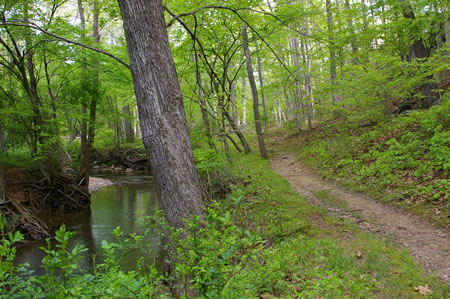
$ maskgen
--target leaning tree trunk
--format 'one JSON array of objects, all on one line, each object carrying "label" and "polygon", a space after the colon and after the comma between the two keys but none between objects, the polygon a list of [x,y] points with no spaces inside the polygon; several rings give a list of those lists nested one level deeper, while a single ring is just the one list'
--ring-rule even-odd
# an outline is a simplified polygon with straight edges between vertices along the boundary
[{"label": "leaning tree trunk", "polygon": [[146,148],[159,193],[161,204],[170,225],[177,227],[185,226],[183,219],[202,214],[204,205],[201,195],[201,190],[194,162],[182,95],[170,50],[164,17],[164,12],[161,0],[118,0],[123,20],[123,24],[128,47],[131,68],[137,101],[144,144]]},{"label": "leaning tree trunk", "polygon": [[253,72],[252,62],[251,59],[248,42],[247,28],[245,23],[242,28],[243,44],[246,60],[248,77],[252,93],[253,101],[253,107],[255,123],[256,132],[261,156],[264,158],[268,158],[267,155],[264,142],[264,138],[262,132],[260,115],[259,108],[259,102],[257,89]]}]

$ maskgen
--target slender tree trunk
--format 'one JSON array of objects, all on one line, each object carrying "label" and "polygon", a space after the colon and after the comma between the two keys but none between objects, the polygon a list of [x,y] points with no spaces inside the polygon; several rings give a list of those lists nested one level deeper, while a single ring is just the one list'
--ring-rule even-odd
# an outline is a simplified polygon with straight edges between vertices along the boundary
[{"label": "slender tree trunk", "polygon": [[263,108],[264,124],[264,132],[267,132],[268,128],[268,116],[267,112],[265,96],[264,92],[263,73],[261,62],[260,58],[258,56],[257,60],[258,68],[258,73],[260,85],[260,89],[262,104]]},{"label": "slender tree trunk", "polygon": [[[295,93],[293,105],[293,111],[296,121],[296,126],[299,131],[302,127],[302,122],[301,113],[300,109],[302,105],[302,95],[300,83],[296,79],[295,84]],[[295,72],[297,77],[300,78],[300,70],[299,72],[300,64],[299,41],[297,37],[291,37],[291,48],[293,53],[291,54],[292,63],[295,67]]]},{"label": "slender tree trunk", "polygon": [[119,113],[119,108],[118,103],[117,96],[118,95],[114,96],[114,102],[113,104],[113,99],[111,96],[111,102],[113,105],[113,111],[115,111],[116,118],[115,122],[116,140],[115,145],[116,157],[119,157],[120,155],[120,142],[121,138],[120,133],[121,123]]},{"label": "slender tree trunk", "polygon": [[231,99],[232,113],[233,121],[238,127],[240,124],[239,117],[237,109],[236,100],[235,85],[234,81],[231,85]]},{"label": "slender tree trunk", "polygon": [[352,62],[352,63],[356,65],[358,62],[357,58],[356,57],[357,53],[357,49],[355,41],[354,37],[353,39],[354,34],[353,17],[351,11],[350,2],[349,0],[345,0],[345,7],[347,11],[347,23],[348,31],[352,36],[351,41],[352,57],[353,55]]},{"label": "slender tree trunk", "polygon": [[[90,161],[87,160],[89,155],[87,139],[88,135],[88,121],[87,108],[88,102],[86,98],[86,94],[84,92],[81,101],[82,110],[81,131],[80,160],[80,167],[78,175],[77,180],[80,184],[87,187],[89,184],[89,173]],[[82,40],[85,38],[86,22],[85,18],[83,5],[82,0],[78,0],[78,11],[80,19],[81,35]],[[87,83],[87,62],[86,58],[83,58],[82,63],[82,87]]]},{"label": "slender tree trunk", "polygon": [[7,148],[6,147],[5,136],[2,124],[0,121],[0,154],[2,154],[6,153]]},{"label": "slender tree trunk", "polygon": [[52,129],[52,133],[56,138],[55,144],[57,151],[57,156],[55,160],[56,171],[62,171],[62,158],[63,156],[62,151],[61,144],[59,139],[60,135],[57,117],[57,102],[58,100],[51,86],[51,80],[48,68],[49,67],[49,63],[47,59],[45,51],[43,56],[45,75],[48,87],[48,93],[51,100],[51,107],[52,111],[51,116],[51,120],[52,122],[50,126]]},{"label": "slender tree trunk", "polygon": [[247,124],[247,120],[246,116],[247,112],[246,101],[246,79],[247,78],[243,77],[242,82],[242,127],[245,128]]},{"label": "slender tree trunk", "polygon": [[188,126],[184,109],[183,99],[169,45],[164,16],[164,9],[161,0],[118,0],[123,20],[123,24],[128,47],[131,68],[137,101],[144,144],[146,148],[159,193],[161,204],[170,225],[177,227],[185,226],[183,219],[202,214],[204,205],[201,194],[201,190],[193,158]]},{"label": "slender tree trunk", "polygon": [[123,106],[123,111],[126,117],[124,119],[124,127],[125,135],[126,139],[130,142],[134,141],[134,136],[133,127],[131,121],[130,122],[131,117],[130,108],[128,104]]},{"label": "slender tree trunk", "polygon": [[240,130],[234,122],[232,118],[228,112],[227,111],[223,111],[223,115],[227,120],[231,127],[233,131],[238,137],[244,149],[244,152],[247,153],[251,153],[250,147],[249,146],[244,136]]},{"label": "slender tree trunk", "polygon": [[336,90],[336,81],[337,77],[336,72],[335,41],[334,32],[333,17],[331,9],[331,0],[326,0],[327,23],[328,32],[329,50],[329,55],[330,79],[332,87],[332,99],[333,103],[338,103],[338,98]]},{"label": "slender tree trunk", "polygon": [[[216,148],[214,142],[213,135],[211,127],[209,120],[207,109],[207,105],[205,100],[203,88],[201,75],[197,67],[196,70],[196,78],[197,86],[199,90],[198,93],[198,97],[199,105],[201,110],[202,118],[205,128],[208,140],[208,144],[211,149],[216,150]],[[198,62],[198,58],[196,54],[195,56],[195,61],[197,65]]]},{"label": "slender tree trunk", "polygon": [[258,138],[258,142],[261,156],[264,158],[268,158],[265,147],[263,134],[262,133],[261,122],[260,118],[258,94],[255,79],[253,73],[253,68],[249,49],[247,32],[247,28],[245,23],[242,28],[243,44],[246,60],[248,77],[252,93],[253,101],[253,107],[256,133]]}]

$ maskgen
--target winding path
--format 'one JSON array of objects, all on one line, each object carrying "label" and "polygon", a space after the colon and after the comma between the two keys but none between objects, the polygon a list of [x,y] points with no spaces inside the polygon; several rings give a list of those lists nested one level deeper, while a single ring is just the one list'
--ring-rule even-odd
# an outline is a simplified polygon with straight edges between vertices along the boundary
[{"label": "winding path", "polygon": [[[449,231],[444,229],[437,229],[427,222],[411,215],[403,213],[386,205],[364,197],[362,195],[350,192],[324,181],[297,161],[293,153],[281,153],[271,160],[271,167],[288,180],[292,187],[301,195],[306,197],[310,203],[320,206],[328,210],[332,215],[355,223],[365,230],[390,240],[399,246],[408,249],[415,260],[423,266],[427,272],[435,273],[437,277],[446,282],[450,282],[450,248]],[[317,198],[313,193],[326,191],[331,196],[347,203],[345,208],[336,207]],[[355,212],[362,217],[354,217]]]}]

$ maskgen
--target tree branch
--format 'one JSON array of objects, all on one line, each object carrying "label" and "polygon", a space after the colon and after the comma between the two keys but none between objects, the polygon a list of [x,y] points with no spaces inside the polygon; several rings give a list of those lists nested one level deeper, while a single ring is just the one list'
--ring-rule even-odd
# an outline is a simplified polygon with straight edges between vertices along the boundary
[{"label": "tree branch", "polygon": [[25,27],[33,29],[41,32],[57,39],[65,42],[71,44],[83,47],[90,50],[97,52],[110,57],[114,59],[123,65],[130,70],[130,65],[125,62],[111,53],[98,49],[82,43],[78,42],[59,36],[48,31],[33,23],[22,20],[11,20],[9,21],[4,21],[0,22],[0,26],[10,26]]}]

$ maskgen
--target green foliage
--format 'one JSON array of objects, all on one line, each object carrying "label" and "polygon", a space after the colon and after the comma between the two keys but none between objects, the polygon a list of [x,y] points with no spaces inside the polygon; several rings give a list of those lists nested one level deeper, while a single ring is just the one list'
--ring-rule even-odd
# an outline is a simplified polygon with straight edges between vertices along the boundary
[{"label": "green foliage", "polygon": [[5,154],[0,154],[0,164],[6,165],[6,166],[22,168],[29,169],[34,166],[34,161],[31,154],[31,150],[26,145],[21,147],[9,148]]},{"label": "green foliage", "polygon": [[[450,105],[448,99],[444,99],[441,104],[428,110],[415,111],[406,116],[400,116],[390,122],[379,124],[366,130],[345,130],[345,124],[339,124],[312,136],[306,145],[300,149],[299,154],[300,159],[319,168],[324,176],[344,179],[357,189],[375,192],[377,196],[385,195],[389,192],[396,199],[402,201],[430,204],[435,207],[429,212],[434,213],[434,208],[445,211],[449,207],[445,204],[448,199],[448,176],[450,172],[450,149],[447,144],[450,144],[449,119]],[[443,218],[437,220],[444,225],[447,220]]]},{"label": "green foliage", "polygon": [[13,266],[16,249],[12,246],[23,239],[18,231],[15,235],[3,236],[4,219],[0,216],[0,227],[2,234],[2,239],[0,245],[0,257],[3,261],[0,265],[0,293],[3,298],[9,297],[14,298],[90,298],[94,297],[105,298],[122,298],[126,297],[141,298],[152,298],[158,296],[164,297],[165,292],[160,282],[162,277],[152,265],[145,267],[139,262],[134,271],[123,271],[119,265],[120,256],[119,251],[128,251],[132,248],[146,248],[140,246],[140,240],[143,236],[133,236],[132,240],[126,239],[120,239],[120,230],[114,231],[119,239],[118,243],[103,242],[102,246],[106,253],[105,263],[99,264],[94,264],[94,273],[87,272],[87,269],[80,269],[79,262],[86,248],[78,244],[71,248],[67,247],[69,241],[75,233],[67,231],[64,226],[55,232],[56,246],[52,246],[48,240],[48,247],[41,248],[47,254],[43,259],[44,276],[34,276],[32,272],[27,269],[27,265]]},{"label": "green foliage", "polygon": [[[119,227],[115,229],[116,242],[103,241],[102,246],[105,256],[103,264],[94,263],[91,273],[86,269],[80,269],[78,262],[85,251],[82,246],[68,247],[68,240],[74,235],[63,227],[56,232],[56,245],[43,248],[47,255],[42,262],[46,273],[42,276],[36,277],[26,269],[26,265],[12,266],[16,249],[10,246],[21,239],[20,234],[3,236],[0,246],[0,257],[3,261],[0,266],[0,292],[8,297],[103,298],[172,298],[167,284],[185,297],[208,298],[253,298],[269,295],[286,298],[333,297],[356,297],[402,296],[415,297],[416,293],[410,285],[430,284],[437,298],[446,292],[446,288],[424,276],[408,255],[373,237],[359,233],[356,229],[331,218],[322,211],[308,204],[306,200],[294,192],[287,181],[269,169],[268,162],[252,155],[240,156],[231,157],[232,175],[239,178],[227,196],[210,204],[204,217],[187,220],[185,229],[174,229],[166,224],[160,212],[151,217],[141,217],[141,223],[145,229],[143,234],[123,234]],[[170,254],[165,262],[172,266],[172,272],[163,274],[152,265],[144,265],[141,259],[133,271],[123,271],[119,261],[127,254],[148,253],[151,247],[145,239],[146,235],[159,236],[161,243]],[[309,217],[325,220],[319,227],[309,222]],[[351,232],[351,240],[347,234],[344,244],[337,237],[344,231]],[[364,253],[362,258],[355,255],[359,250]],[[336,238],[325,237],[328,233]]]}]

